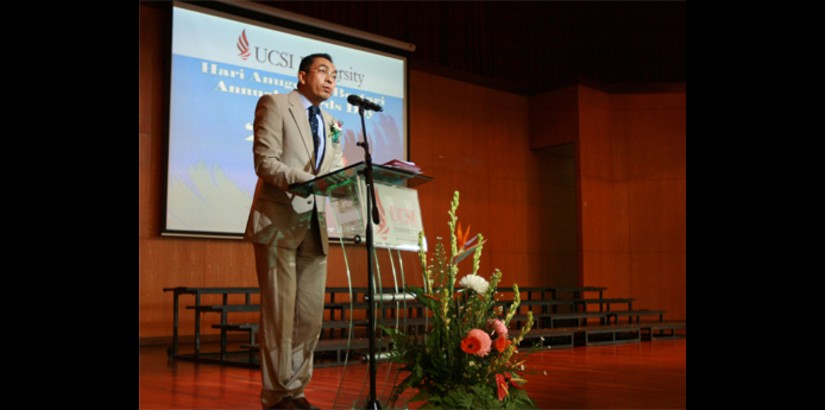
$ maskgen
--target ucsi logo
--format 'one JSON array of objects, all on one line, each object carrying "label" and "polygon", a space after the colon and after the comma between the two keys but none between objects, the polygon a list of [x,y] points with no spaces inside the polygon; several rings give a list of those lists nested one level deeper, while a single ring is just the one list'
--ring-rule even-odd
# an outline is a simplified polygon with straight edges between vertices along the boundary
[{"label": "ucsi logo", "polygon": [[[379,195],[376,192],[376,206],[378,209],[380,221],[378,227],[376,234],[383,240],[387,240],[389,235],[389,225],[387,224],[386,215]],[[371,215],[367,217],[371,220]]]},{"label": "ucsi logo", "polygon": [[249,43],[244,29],[238,39],[237,47],[240,52],[239,55],[245,62],[251,54],[249,48]]},{"label": "ucsi logo", "polygon": [[293,69],[295,61],[301,60],[291,53],[263,47],[251,46],[247,37],[244,29],[238,38],[236,46],[239,51],[238,55],[242,60],[247,61],[254,51],[255,57],[255,61],[276,67]]}]

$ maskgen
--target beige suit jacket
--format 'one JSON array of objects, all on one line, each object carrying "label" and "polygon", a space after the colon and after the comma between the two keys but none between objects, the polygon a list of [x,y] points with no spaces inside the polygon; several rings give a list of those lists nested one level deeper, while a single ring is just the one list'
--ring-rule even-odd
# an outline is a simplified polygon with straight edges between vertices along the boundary
[{"label": "beige suit jacket", "polygon": [[259,176],[244,237],[247,241],[292,249],[296,249],[306,235],[313,209],[317,207],[324,254],[329,249],[324,211],[325,198],[312,195],[306,198],[287,192],[289,184],[303,182],[343,167],[343,155],[339,141],[333,144],[330,128],[334,118],[322,109],[326,140],[324,157],[319,169],[315,168],[312,137],[307,112],[297,91],[287,94],[265,95],[260,98],[255,111],[253,152],[255,173]]}]

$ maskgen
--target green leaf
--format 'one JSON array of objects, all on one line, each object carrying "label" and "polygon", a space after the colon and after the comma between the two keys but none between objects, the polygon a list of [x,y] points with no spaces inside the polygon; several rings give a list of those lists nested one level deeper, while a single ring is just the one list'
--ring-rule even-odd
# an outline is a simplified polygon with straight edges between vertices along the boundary
[{"label": "green leaf", "polygon": [[[534,404],[524,390],[512,388],[505,400],[498,400],[494,375],[513,370],[524,362],[512,358],[517,343],[512,343],[503,354],[494,350],[486,357],[470,356],[461,350],[460,344],[469,330],[476,328],[487,331],[487,319],[501,317],[496,308],[496,290],[502,275],[498,268],[491,274],[489,290],[482,295],[471,292],[455,292],[455,280],[459,273],[458,263],[473,255],[473,274],[477,273],[485,238],[479,233],[474,241],[468,241],[461,246],[471,246],[458,253],[456,239],[457,212],[459,195],[456,190],[449,213],[450,240],[446,245],[439,237],[434,245],[432,257],[422,250],[418,255],[424,281],[423,288],[406,287],[426,309],[425,314],[431,318],[431,329],[423,335],[412,336],[398,330],[382,327],[383,332],[390,336],[393,344],[390,360],[401,364],[400,368],[407,373],[405,378],[393,388],[391,397],[396,401],[406,389],[414,388],[416,392],[411,401],[422,402],[421,409],[510,409],[533,408]],[[514,302],[503,319],[508,326],[519,305],[518,287],[514,284]],[[532,325],[532,315],[521,333],[526,334]],[[424,236],[420,232],[419,242],[423,244]]]},{"label": "green leaf", "polygon": [[485,239],[483,242],[474,245],[469,248],[467,248],[463,251],[454,257],[453,264],[457,264],[463,260],[470,255],[474,253],[476,248],[483,245],[486,241]]}]

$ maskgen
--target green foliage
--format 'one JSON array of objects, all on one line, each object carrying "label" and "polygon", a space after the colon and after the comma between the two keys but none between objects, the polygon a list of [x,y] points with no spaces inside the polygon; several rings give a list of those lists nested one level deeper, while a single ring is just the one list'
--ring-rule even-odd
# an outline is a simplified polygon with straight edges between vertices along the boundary
[{"label": "green foliage", "polygon": [[[519,306],[518,286],[514,285],[514,301],[508,308],[506,317],[498,304],[496,289],[503,274],[496,269],[488,280],[477,275],[484,239],[480,234],[468,241],[469,227],[462,233],[457,214],[460,193],[455,191],[449,212],[450,243],[449,252],[440,240],[434,247],[434,255],[430,260],[422,245],[419,256],[425,284],[420,288],[407,288],[425,308],[425,312],[431,319],[432,327],[422,335],[409,335],[399,330],[381,327],[392,339],[395,347],[391,352],[391,360],[400,364],[406,376],[393,390],[388,404],[391,408],[402,393],[411,388],[417,390],[411,401],[424,401],[423,409],[510,409],[533,408],[533,402],[522,388],[526,381],[522,376],[525,361],[516,348],[533,325],[532,313],[528,312],[528,319],[517,338],[509,339],[509,325]],[[471,273],[461,277],[458,290],[455,282],[459,277],[459,265],[471,252],[473,256]],[[419,236],[419,243],[423,245],[424,237],[423,231]]]}]

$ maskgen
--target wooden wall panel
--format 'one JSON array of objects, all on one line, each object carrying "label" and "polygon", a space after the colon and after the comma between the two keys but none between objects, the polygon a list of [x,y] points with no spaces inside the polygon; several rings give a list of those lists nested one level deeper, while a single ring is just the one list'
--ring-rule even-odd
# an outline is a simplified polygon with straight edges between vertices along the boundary
[{"label": "wooden wall panel", "polygon": [[138,208],[139,212],[139,238],[148,238],[152,236],[155,223],[159,214],[159,210],[153,204],[159,202],[155,200],[157,191],[153,188],[156,186],[157,172],[152,162],[158,160],[154,154],[153,145],[154,139],[152,134],[140,132],[138,136],[138,157],[139,175],[138,182],[139,204]]},{"label": "wooden wall panel", "polygon": [[[622,104],[618,104],[624,111],[628,141],[628,162],[631,237],[631,246],[634,251],[631,265],[634,276],[634,285],[640,307],[655,306],[666,309],[668,319],[686,319],[686,103],[685,92],[666,92],[657,94],[628,94],[621,96]],[[642,288],[641,283],[649,285]]]},{"label": "wooden wall panel", "polygon": [[644,278],[636,278],[643,282],[634,288],[634,277],[631,271],[631,252],[601,251],[583,251],[582,273],[584,286],[607,286],[605,297],[636,297],[635,290],[645,286],[644,282]]},{"label": "wooden wall panel", "polygon": [[513,180],[527,181],[534,183],[539,180],[543,167],[537,156],[530,149],[530,139],[525,137],[529,135],[530,130],[528,121],[530,114],[528,100],[521,96],[511,94],[501,93],[495,97],[495,102],[484,104],[477,118],[482,128],[489,136],[488,144],[486,148],[489,156],[487,172],[492,176]]},{"label": "wooden wall panel", "polygon": [[530,97],[529,101],[531,114],[529,119],[530,129],[530,146],[534,149],[575,142],[579,139],[579,97],[578,86],[572,86]]},{"label": "wooden wall panel", "polygon": [[203,266],[199,269],[204,273],[208,272],[208,276],[204,276],[203,282],[212,283],[216,286],[258,286],[257,277],[255,271],[254,249],[252,244],[239,240],[227,240],[209,239],[202,242],[203,254]]},{"label": "wooden wall panel", "polygon": [[[447,214],[453,191],[461,191],[460,221],[472,224],[472,232],[481,232],[491,239],[482,258],[481,272],[490,275],[496,253],[508,248],[510,253],[521,256],[508,259],[509,264],[516,264],[523,278],[530,278],[528,266],[538,270],[543,259],[536,244],[528,241],[532,229],[524,217],[528,212],[530,186],[540,165],[529,149],[527,98],[412,70],[410,81],[410,102],[411,160],[419,164],[434,181],[418,187],[424,225],[432,248],[438,235],[448,240]],[[146,338],[168,336],[171,332],[172,295],[162,292],[162,287],[185,286],[256,286],[252,248],[249,244],[232,240],[159,237],[163,184],[162,178],[166,138],[163,124],[158,124],[164,102],[154,94],[160,94],[165,56],[160,53],[163,40],[145,30],[163,30],[163,17],[152,8],[141,5],[141,38],[149,38],[142,45],[143,61],[152,61],[142,68],[141,80],[148,83],[141,89],[144,106],[141,110],[145,132],[140,134],[140,255],[140,305],[141,315],[140,336]],[[366,258],[363,248],[348,246],[351,280],[355,286],[366,286]],[[341,249],[334,244],[329,259],[328,286],[346,286],[348,282]],[[403,258],[407,278],[420,282],[420,271],[416,254],[408,253]],[[502,200],[490,189],[494,174],[496,190],[510,189],[516,200]],[[388,264],[382,262],[381,275],[383,286],[393,285],[393,276]],[[506,221],[502,216],[512,214],[512,203],[518,203],[519,222]],[[186,314],[180,318],[184,327],[191,326],[191,319]],[[379,250],[380,260],[387,262],[385,251]],[[507,233],[496,232],[504,226]],[[514,270],[507,266],[499,266],[504,270]]]},{"label": "wooden wall panel", "polygon": [[584,239],[582,251],[617,252],[630,252],[630,236],[627,181],[616,181],[587,177],[581,177],[581,196],[582,234]]},{"label": "wooden wall panel", "polygon": [[535,266],[531,266],[531,256],[528,252],[522,251],[496,251],[486,252],[485,250],[483,258],[487,258],[490,266],[488,269],[482,271],[484,277],[488,277],[495,269],[499,269],[502,273],[502,279],[499,286],[506,287],[511,287],[515,283],[522,287],[529,286],[530,272],[534,271]]},{"label": "wooden wall panel", "polygon": [[161,69],[165,57],[159,51],[169,47],[162,46],[164,41],[169,41],[168,36],[169,29],[164,22],[169,13],[162,7],[157,7],[141,4],[139,11],[140,26],[139,37],[139,132],[160,132],[162,124],[161,118],[163,117],[159,102],[162,97],[162,82],[161,78],[164,74]]},{"label": "wooden wall panel", "polygon": [[629,217],[630,231],[630,242],[633,250],[639,252],[686,252],[686,191],[685,180],[642,180],[629,182],[629,201],[631,205]]},{"label": "wooden wall panel", "polygon": [[572,286],[578,285],[579,270],[578,217],[576,176],[576,148],[574,143],[531,150],[541,163],[538,175],[538,183],[530,186],[531,197],[529,211],[531,216],[529,223],[532,228],[529,233],[529,242],[534,245],[529,249],[537,251],[536,268],[531,270],[529,283],[537,285]]},{"label": "wooden wall panel", "polygon": [[558,185],[544,185],[540,187],[541,193],[539,200],[532,204],[530,214],[537,216],[529,221],[533,229],[530,233],[531,242],[537,244],[540,251],[551,253],[557,252],[566,253],[578,253],[579,246],[577,241],[578,231],[576,201],[576,188]]},{"label": "wooden wall panel", "polygon": [[634,252],[631,259],[632,285],[631,293],[637,299],[633,307],[656,309],[665,309],[665,318],[675,320],[686,320],[686,254],[679,252]]},{"label": "wooden wall panel", "polygon": [[[535,185],[522,181],[515,181],[509,178],[493,177],[484,189],[490,191],[489,218],[491,222],[489,229],[485,235],[488,239],[489,246],[497,251],[507,252],[524,251],[534,247],[538,250],[538,244],[535,240],[536,222],[542,216],[531,211],[535,209],[529,201],[529,192]],[[526,231],[526,226],[533,227]]]},{"label": "wooden wall panel", "polygon": [[[162,238],[148,239],[141,238],[139,242],[140,262],[139,266],[140,320],[140,337],[165,335],[171,333],[172,303],[172,294],[162,292],[162,288],[181,286],[204,286],[199,279],[200,265],[199,260],[202,253],[195,248],[180,240],[167,240]],[[192,325],[190,315],[183,315],[181,324]]]},{"label": "wooden wall panel", "polygon": [[538,252],[537,256],[541,269],[532,271],[528,283],[534,286],[549,286],[570,287],[579,286],[580,270],[580,257],[579,252],[572,253],[554,252]]},{"label": "wooden wall panel", "polygon": [[580,115],[581,133],[579,140],[583,278],[584,284],[608,286],[608,295],[615,297],[627,296],[637,298],[636,307],[667,310],[669,319],[686,319],[686,265],[685,92],[658,92],[611,94],[580,86]]},{"label": "wooden wall panel", "polygon": [[[427,169],[453,171],[475,174],[486,174],[488,167],[487,148],[489,136],[486,123],[482,120],[484,109],[492,103],[491,99],[493,92],[478,86],[458,82],[422,73],[412,72],[410,81],[411,121],[417,123],[419,110],[422,115],[421,122],[428,122],[423,135],[411,132],[413,149],[418,145],[430,145],[432,158],[422,158],[422,166],[427,165]],[[433,81],[435,86],[417,84]]]},{"label": "wooden wall panel", "polygon": [[162,155],[165,141],[162,137],[166,117],[163,113],[163,87],[165,74],[163,68],[164,57],[160,50],[169,49],[163,44],[168,41],[168,29],[164,22],[168,17],[168,12],[162,7],[151,6],[141,4],[140,10],[139,53],[139,128],[139,238],[149,238],[159,229],[161,212],[161,198],[158,184],[162,182],[163,167],[161,165],[163,160]]},{"label": "wooden wall panel", "polygon": [[580,137],[579,141],[580,159],[580,167],[582,175],[587,177],[613,181],[627,180],[628,152],[628,142],[624,132],[613,125],[622,119],[621,112],[615,113],[610,94],[579,85],[580,98],[579,103],[579,121]]},{"label": "wooden wall panel", "polygon": [[672,92],[657,94],[628,94],[617,96],[617,106],[625,119],[628,144],[628,174],[631,179],[684,180],[686,169],[686,94]]},{"label": "wooden wall panel", "polygon": [[[436,179],[417,188],[424,226],[432,250],[437,236],[448,239],[446,221],[453,190],[461,191],[460,220],[489,239],[482,258],[481,274],[489,275],[495,267],[504,271],[504,286],[517,282],[521,286],[577,285],[583,272],[585,284],[610,286],[610,295],[645,298],[655,305],[661,296],[643,286],[649,275],[665,273],[674,277],[662,279],[661,289],[683,292],[669,300],[667,310],[684,311],[684,240],[659,238],[666,246],[660,249],[645,245],[659,234],[634,225],[649,223],[645,216],[630,212],[638,201],[641,210],[659,189],[673,190],[670,180],[682,181],[674,193],[664,192],[665,204],[678,204],[684,190],[684,134],[674,130],[684,126],[678,93],[667,111],[655,111],[657,96],[608,96],[606,109],[603,96],[576,86],[529,98],[413,70],[410,74],[410,158]],[[171,336],[172,296],[161,289],[176,286],[256,286],[251,244],[232,240],[160,237],[166,138],[164,84],[168,59],[168,18],[161,7],[140,3],[139,194],[139,246],[140,338],[161,338]],[[348,280],[340,247],[331,246],[328,286],[346,286]],[[348,248],[353,285],[366,286],[365,250]],[[408,280],[420,280],[417,254],[405,253],[403,260]],[[581,172],[583,196],[599,204],[596,209],[583,212],[577,202],[577,173]],[[684,215],[684,210],[666,211],[654,215],[665,219]],[[673,131],[676,142],[659,142],[655,135]],[[382,264],[382,283],[392,285],[392,272]],[[579,172],[577,166],[585,153],[596,159]],[[579,212],[583,215],[582,225],[584,254],[579,254]],[[182,326],[191,330],[192,318],[186,313],[181,318]],[[677,222],[666,235],[685,235]],[[583,114],[599,120],[591,123],[578,118]],[[627,186],[638,179],[646,180],[645,184]],[[628,163],[637,160],[648,162],[649,166]],[[642,249],[636,253],[632,248],[636,242]],[[386,262],[386,254],[379,252],[379,258]],[[580,94],[586,108],[580,109]],[[649,118],[664,114],[664,120]]]}]

